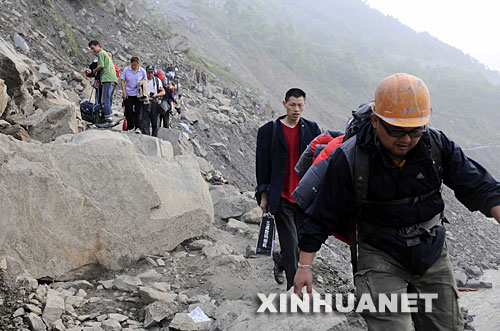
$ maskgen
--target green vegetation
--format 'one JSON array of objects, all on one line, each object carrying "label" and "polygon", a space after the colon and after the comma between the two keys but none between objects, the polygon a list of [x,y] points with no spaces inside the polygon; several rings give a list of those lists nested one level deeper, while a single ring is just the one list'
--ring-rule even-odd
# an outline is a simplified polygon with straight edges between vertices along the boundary
[{"label": "green vegetation", "polygon": [[79,43],[76,38],[72,31],[64,19],[60,15],[51,0],[49,0],[48,3],[53,13],[56,22],[60,25],[61,29],[65,33],[68,38],[69,42],[69,48],[71,49],[72,55],[82,62],[86,60],[85,56],[81,51]]}]

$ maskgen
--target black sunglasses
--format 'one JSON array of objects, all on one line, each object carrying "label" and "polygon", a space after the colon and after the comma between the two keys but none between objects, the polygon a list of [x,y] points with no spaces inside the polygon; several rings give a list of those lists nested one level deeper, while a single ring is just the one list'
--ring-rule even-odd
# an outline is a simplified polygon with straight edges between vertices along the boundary
[{"label": "black sunglasses", "polygon": [[418,138],[422,137],[425,133],[426,132],[426,128],[424,126],[424,130],[420,129],[408,131],[400,129],[395,129],[390,127],[384,123],[384,121],[380,119],[379,121],[389,136],[396,138],[400,138],[406,136],[404,135],[409,135],[409,137],[414,138]]}]

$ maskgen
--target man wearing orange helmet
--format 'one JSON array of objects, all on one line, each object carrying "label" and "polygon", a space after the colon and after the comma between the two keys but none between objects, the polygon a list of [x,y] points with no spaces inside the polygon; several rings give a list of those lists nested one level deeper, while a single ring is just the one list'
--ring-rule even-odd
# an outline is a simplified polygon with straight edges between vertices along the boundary
[{"label": "man wearing orange helmet", "polygon": [[377,87],[370,120],[351,138],[343,143],[332,156],[322,185],[311,206],[305,211],[307,216],[299,232],[300,259],[293,289],[300,296],[305,285],[309,294],[312,289],[312,264],[315,254],[331,233],[341,234],[350,239],[356,295],[369,294],[376,306],[380,296],[394,294],[399,298],[417,293],[436,293],[438,298],[432,301],[432,312],[426,310],[427,300],[416,300],[417,312],[385,312],[364,310],[361,314],[366,320],[369,330],[411,330],[412,320],[415,330],[463,330],[463,322],[457,300],[457,290],[445,240],[445,231],[442,225],[444,203],[440,190],[442,182],[452,189],[459,200],[471,210],[478,210],[500,222],[500,184],[481,165],[465,156],[461,148],[439,131],[426,126],[431,117],[430,95],[426,85],[420,78],[406,74],[394,74],[384,79]]}]

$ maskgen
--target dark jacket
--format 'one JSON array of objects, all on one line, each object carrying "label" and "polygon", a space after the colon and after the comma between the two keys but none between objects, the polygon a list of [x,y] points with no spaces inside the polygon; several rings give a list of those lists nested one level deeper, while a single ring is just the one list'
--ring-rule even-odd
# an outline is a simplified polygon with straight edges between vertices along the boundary
[{"label": "dark jacket", "polygon": [[[358,146],[372,150],[367,199],[373,201],[389,201],[426,194],[439,187],[440,183],[432,165],[430,150],[431,145],[429,134],[424,135],[419,142],[406,156],[406,162],[403,168],[395,167],[370,126],[356,135]],[[348,233],[348,223],[356,213],[355,202],[355,193],[348,163],[343,149],[337,148],[329,163],[322,185],[310,207],[306,212],[307,216],[299,232],[299,247],[306,252],[316,252],[330,233]],[[444,184],[453,190],[457,198],[471,211],[479,210],[489,218],[492,206],[500,205],[500,184],[481,165],[465,156],[462,149],[440,132],[442,145],[442,177]],[[427,221],[444,210],[444,203],[440,191],[421,200],[410,203],[395,205],[369,204],[362,207],[359,213],[360,221],[387,227],[406,227]],[[441,250],[444,239],[444,231],[441,227],[434,237],[430,236],[414,247],[407,247],[405,239],[385,233],[380,233],[364,238],[365,242],[389,254],[411,270],[419,270],[418,262],[424,259],[432,260]]]},{"label": "dark jacket", "polygon": [[[256,195],[258,203],[260,204],[260,196],[263,191],[267,191],[267,198],[269,211],[273,214],[277,211],[283,186],[287,156],[287,147],[283,129],[280,121],[287,115],[283,115],[276,120],[276,129],[273,154],[271,157],[271,145],[273,126],[273,120],[259,128],[257,138],[256,163],[256,174],[257,184]],[[322,132],[317,123],[301,118],[299,123],[300,137],[300,154],[304,151],[309,143]]]}]

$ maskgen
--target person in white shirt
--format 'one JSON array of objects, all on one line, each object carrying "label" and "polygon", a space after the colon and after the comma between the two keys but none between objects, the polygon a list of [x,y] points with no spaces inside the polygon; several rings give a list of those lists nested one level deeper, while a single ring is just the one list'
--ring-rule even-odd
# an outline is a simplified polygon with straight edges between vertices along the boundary
[{"label": "person in white shirt", "polygon": [[146,67],[147,78],[149,87],[150,95],[150,101],[148,105],[144,105],[142,116],[142,133],[145,134],[150,135],[150,127],[152,127],[152,136],[157,136],[158,128],[159,114],[158,109],[165,93],[162,83],[158,78],[154,76],[155,71],[154,67],[150,65]]}]

